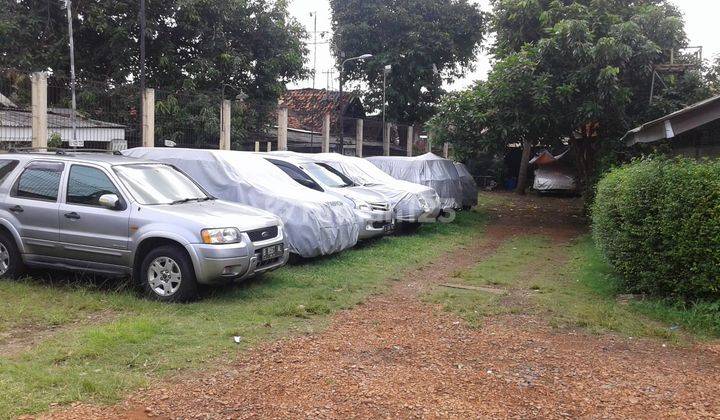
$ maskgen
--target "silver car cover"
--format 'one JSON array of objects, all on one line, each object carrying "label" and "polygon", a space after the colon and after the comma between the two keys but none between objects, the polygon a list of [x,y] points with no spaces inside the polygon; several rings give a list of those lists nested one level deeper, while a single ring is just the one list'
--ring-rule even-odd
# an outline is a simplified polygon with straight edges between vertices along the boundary
[{"label": "silver car cover", "polygon": [[415,157],[386,156],[370,157],[366,159],[388,174],[395,178],[424,185],[433,188],[439,196],[443,209],[461,208],[463,200],[463,189],[460,177],[454,164],[451,160],[445,159],[431,153]]},{"label": "silver car cover", "polygon": [[388,201],[396,212],[396,219],[401,222],[434,222],[441,210],[438,194],[431,188],[418,184],[397,179],[384,172],[366,160],[361,158],[341,155],[336,153],[309,154],[315,161],[327,164],[341,172],[357,184],[367,187],[382,194]]},{"label": "silver car cover", "polygon": [[135,148],[122,152],[127,156],[158,161],[174,165],[185,172],[214,196],[229,201],[237,202],[268,211],[280,217],[284,224],[289,248],[291,252],[307,258],[336,253],[356,245],[359,234],[359,221],[351,207],[331,196],[299,185],[281,170],[261,157],[247,152],[172,148]]}]

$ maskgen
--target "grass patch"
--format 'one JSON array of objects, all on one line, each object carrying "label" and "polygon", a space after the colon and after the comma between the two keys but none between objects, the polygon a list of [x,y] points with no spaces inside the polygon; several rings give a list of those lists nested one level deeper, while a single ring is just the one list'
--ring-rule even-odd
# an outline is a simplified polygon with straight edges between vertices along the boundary
[{"label": "grass patch", "polygon": [[[548,318],[550,323],[557,328],[583,328],[596,333],[611,331],[634,337],[652,337],[682,342],[690,335],[695,339],[720,338],[720,303],[704,303],[688,306],[655,300],[632,300],[624,305],[618,301],[620,283],[593,245],[590,237],[584,237],[569,245],[554,245],[542,238],[529,236],[508,241],[499,248],[495,254],[472,269],[458,274],[454,280],[469,285],[493,286],[507,290],[507,296],[490,294],[482,291],[437,289],[428,296],[428,300],[442,304],[445,309],[456,313],[474,326],[479,325],[485,316],[507,313],[533,311]],[[549,259],[551,254],[565,253],[570,259],[564,266],[555,267]],[[528,298],[512,299],[519,292]]]},{"label": "grass patch", "polygon": [[[212,366],[214,362],[222,363],[240,350],[271,338],[320,328],[333,312],[356,305],[372,294],[385,291],[389,279],[411,268],[432,260],[443,252],[468,243],[482,233],[484,218],[479,212],[462,212],[454,223],[424,226],[416,235],[383,238],[342,254],[287,267],[240,286],[211,290],[202,302],[184,305],[166,305],[143,300],[127,288],[111,291],[96,285],[73,281],[53,284],[34,279],[13,282],[0,280],[2,329],[20,328],[29,323],[40,325],[63,325],[96,312],[112,309],[118,316],[101,325],[75,325],[60,332],[39,345],[15,356],[0,358],[0,418],[45,411],[51,403],[66,404],[77,401],[112,404],[129,391],[145,385],[150,381],[180,372]],[[232,336],[242,336],[241,345],[234,344]]]}]

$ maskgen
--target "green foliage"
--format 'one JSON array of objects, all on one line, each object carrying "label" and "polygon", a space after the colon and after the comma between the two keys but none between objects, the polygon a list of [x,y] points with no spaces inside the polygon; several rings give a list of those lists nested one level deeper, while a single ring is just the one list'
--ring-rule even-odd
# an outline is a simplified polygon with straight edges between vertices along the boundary
[{"label": "green foliage", "polygon": [[348,63],[345,70],[348,80],[365,82],[369,90],[365,100],[370,110],[382,108],[383,67],[389,64],[394,68],[388,76],[387,99],[388,103],[387,114],[390,120],[412,123],[426,121],[432,114],[433,108],[444,92],[442,88],[443,80],[451,80],[463,75],[474,60],[485,31],[485,19],[478,6],[466,0],[402,0],[389,2],[384,0],[330,0],[333,13],[333,48],[339,65],[346,58],[372,53],[375,57],[365,62]]},{"label": "green foliage", "polygon": [[56,132],[53,132],[48,139],[48,148],[61,148],[62,146],[62,139],[60,134]]},{"label": "green foliage", "polygon": [[612,171],[599,182],[592,211],[594,240],[615,270],[622,275],[625,287],[628,291],[666,297],[690,300],[695,299],[720,299],[720,161],[696,162],[682,159],[672,160],[655,158],[640,160]]}]

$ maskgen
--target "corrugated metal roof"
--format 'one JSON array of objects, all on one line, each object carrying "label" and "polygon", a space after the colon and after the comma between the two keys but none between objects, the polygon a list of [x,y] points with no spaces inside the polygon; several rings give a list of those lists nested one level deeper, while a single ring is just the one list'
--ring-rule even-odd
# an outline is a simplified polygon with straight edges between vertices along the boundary
[{"label": "corrugated metal roof", "polygon": [[646,123],[627,132],[623,139],[627,146],[631,146],[640,143],[650,143],[666,139],[671,139],[678,135],[714,121],[720,118],[720,95],[718,95],[692,105],[653,121]]},{"label": "corrugated metal roof", "polygon": [[[16,127],[21,128],[32,127],[32,115],[31,111],[17,110],[6,110],[0,109],[0,127]],[[124,129],[124,125],[90,119],[78,115],[76,118],[76,128],[101,128]],[[48,112],[48,129],[59,128],[72,128],[72,121],[71,116]]]}]

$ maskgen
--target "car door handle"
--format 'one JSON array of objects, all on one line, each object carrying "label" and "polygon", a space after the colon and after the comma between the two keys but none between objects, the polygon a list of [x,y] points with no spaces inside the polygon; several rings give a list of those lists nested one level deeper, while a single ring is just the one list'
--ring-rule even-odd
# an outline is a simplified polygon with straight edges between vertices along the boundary
[{"label": "car door handle", "polygon": [[64,216],[69,219],[76,220],[78,220],[82,217],[75,212],[71,212],[69,213],[65,213]]},{"label": "car door handle", "polygon": [[21,206],[17,205],[13,206],[14,207],[9,208],[10,211],[16,213],[22,213],[24,210]]}]

